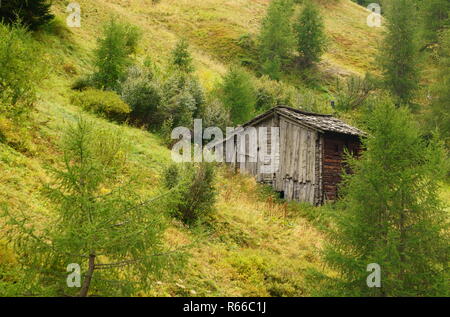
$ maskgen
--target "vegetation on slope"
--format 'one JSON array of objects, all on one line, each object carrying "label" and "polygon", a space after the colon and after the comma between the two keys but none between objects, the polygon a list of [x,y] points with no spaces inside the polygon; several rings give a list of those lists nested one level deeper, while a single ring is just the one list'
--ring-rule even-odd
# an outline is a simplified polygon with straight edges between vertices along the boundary
[{"label": "vegetation on slope", "polygon": [[[9,128],[11,123],[7,121],[0,122],[0,132],[7,131],[8,142],[0,142],[0,205],[7,206],[11,213],[24,214],[39,227],[56,207],[41,193],[42,185],[53,180],[47,166],[60,167],[62,161],[61,136],[67,125],[74,122],[80,111],[71,101],[76,93],[69,88],[77,78],[95,72],[92,63],[98,35],[113,15],[140,27],[143,39],[132,57],[142,62],[148,57],[160,69],[167,69],[168,54],[182,38],[188,39],[192,49],[195,72],[208,93],[213,90],[236,56],[242,59],[252,53],[252,42],[259,30],[260,22],[266,11],[268,0],[197,0],[191,1],[163,0],[153,5],[143,0],[80,0],[82,12],[82,27],[68,30],[65,25],[67,0],[53,4],[57,19],[40,31],[33,34],[33,43],[44,50],[43,62],[48,68],[42,74],[46,76],[37,89],[38,100],[27,127]],[[219,192],[215,216],[205,225],[193,229],[176,220],[172,220],[166,233],[166,247],[175,249],[186,246],[190,257],[186,267],[157,281],[151,291],[139,293],[135,295],[176,296],[256,296],[304,296],[313,294],[305,277],[308,270],[322,266],[318,252],[324,235],[317,229],[327,225],[329,207],[317,208],[280,203],[251,179],[222,169],[216,186]],[[300,86],[304,95],[321,95],[320,103],[328,103],[328,89],[336,77],[376,70],[373,62],[381,30],[366,26],[367,11],[348,0],[324,2],[320,8],[329,40],[324,59],[319,65],[319,84],[310,89],[308,84],[298,80],[298,73],[287,74],[283,84],[255,78],[260,87],[275,85]],[[128,173],[139,175],[137,192],[143,197],[151,197],[162,192],[161,175],[170,161],[170,153],[162,138],[143,129],[113,123],[87,112],[86,117],[105,129],[117,129],[129,144]],[[0,246],[0,292],[12,295],[24,295],[16,285],[23,272],[16,272],[17,259],[12,248],[1,241]],[[303,96],[302,105],[308,104],[311,100]]]}]

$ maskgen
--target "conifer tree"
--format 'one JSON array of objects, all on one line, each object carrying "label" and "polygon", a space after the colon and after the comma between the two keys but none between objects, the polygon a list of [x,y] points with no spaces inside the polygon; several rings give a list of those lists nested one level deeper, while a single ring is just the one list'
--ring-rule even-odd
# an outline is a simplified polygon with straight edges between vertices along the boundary
[{"label": "conifer tree", "polygon": [[[380,101],[368,115],[367,124],[368,135],[364,142],[365,150],[359,159],[350,159],[349,163],[354,174],[344,176],[343,198],[339,204],[339,213],[335,216],[336,226],[329,234],[330,243],[324,250],[324,260],[330,268],[338,272],[324,284],[326,295],[353,296],[448,296],[449,225],[449,215],[439,197],[440,182],[444,176],[446,166],[441,142],[436,138],[429,140],[424,139],[409,110],[405,107],[397,108],[389,101]],[[379,264],[381,271],[381,287],[369,287],[366,280],[369,276],[368,265],[373,263]]]},{"label": "conifer tree", "polygon": [[[118,131],[95,128],[92,122],[80,117],[76,124],[68,129],[64,143],[64,160],[61,168],[52,170],[55,181],[44,188],[44,192],[56,209],[39,228],[31,227],[26,215],[12,214],[7,211],[5,215],[9,222],[11,231],[8,237],[12,242],[26,274],[24,284],[30,294],[59,296],[63,295],[78,296],[98,295],[129,296],[138,290],[148,290],[154,277],[161,272],[164,266],[171,263],[163,245],[164,222],[162,216],[151,203],[159,198],[157,197],[142,201],[136,193],[132,180],[128,181],[124,176],[127,146]],[[68,265],[81,267],[81,275],[77,285],[76,276],[70,279]]]},{"label": "conifer tree", "polygon": [[98,88],[118,91],[120,88],[120,82],[124,79],[127,69],[131,64],[131,60],[130,55],[136,52],[137,47],[140,36],[139,30],[135,27],[131,25],[118,22],[112,18],[104,27],[103,34],[98,40],[98,46],[95,52],[95,59],[94,63],[96,67],[96,71],[93,76],[93,80]]},{"label": "conifer tree", "polygon": [[0,7],[0,21],[9,24],[13,24],[19,21],[30,29],[35,30],[51,21],[54,17],[50,10],[51,6],[51,1],[47,0],[2,0]]},{"label": "conifer tree", "polygon": [[298,21],[295,28],[297,39],[298,52],[304,64],[309,65],[315,62],[318,62],[325,49],[325,44],[326,40],[322,18],[318,9],[310,0],[305,3],[303,10],[299,16]]},{"label": "conifer tree", "polygon": [[172,62],[175,67],[184,72],[189,73],[193,72],[194,70],[192,63],[192,58],[190,53],[188,49],[189,47],[188,43],[185,39],[181,39],[177,44],[175,48],[172,52]]},{"label": "conifer tree", "polygon": [[235,124],[241,124],[250,119],[253,114],[256,101],[256,93],[249,74],[244,70],[238,67],[233,66],[224,77],[221,87],[221,92],[223,104],[230,112],[230,119]]},{"label": "conifer tree", "polygon": [[384,41],[380,51],[379,61],[383,72],[386,87],[396,99],[396,104],[411,105],[419,84],[418,53],[416,19],[416,8],[407,0],[393,0],[385,5],[387,9],[386,17],[387,23]]},{"label": "conifer tree", "polygon": [[274,0],[271,1],[265,17],[263,20],[259,40],[260,62],[262,66],[261,70],[264,74],[268,75],[273,79],[280,79],[282,66],[291,58],[292,53],[295,43],[295,39],[293,33],[291,20],[293,13],[293,4],[292,0]]}]

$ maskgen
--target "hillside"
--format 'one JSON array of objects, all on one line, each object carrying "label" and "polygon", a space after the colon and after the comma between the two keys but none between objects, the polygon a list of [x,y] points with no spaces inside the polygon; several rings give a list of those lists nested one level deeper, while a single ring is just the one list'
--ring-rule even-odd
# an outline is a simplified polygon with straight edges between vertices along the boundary
[{"label": "hillside", "polygon": [[[157,5],[148,0],[78,0],[82,10],[82,28],[65,28],[65,8],[70,1],[55,1],[54,10],[58,20],[48,32],[39,32],[34,36],[46,49],[45,62],[49,67],[46,78],[38,90],[39,101],[33,114],[31,128],[26,131],[9,131],[9,138],[17,141],[14,147],[0,142],[0,204],[7,205],[12,213],[23,213],[37,226],[51,215],[51,206],[41,193],[42,185],[50,181],[47,167],[58,165],[62,155],[59,145],[61,133],[69,122],[73,122],[80,110],[70,103],[71,85],[76,78],[91,71],[92,52],[104,23],[114,16],[139,26],[144,35],[135,58],[142,61],[147,55],[163,67],[167,62],[167,56],[179,38],[186,37],[191,41],[197,76],[207,90],[211,90],[232,63],[235,56],[244,53],[238,44],[241,36],[257,33],[269,0],[161,0]],[[190,255],[186,268],[158,282],[150,293],[136,295],[167,296],[307,296],[312,294],[303,280],[307,269],[321,267],[318,250],[323,242],[323,233],[304,215],[326,212],[328,207],[314,208],[303,205],[289,205],[275,202],[252,178],[230,174],[225,168],[221,168],[217,185],[219,196],[217,204],[216,227],[193,231],[174,220],[167,231],[167,246],[175,247],[190,245],[187,251]],[[324,78],[376,71],[373,61],[381,30],[366,26],[367,11],[349,0],[342,0],[321,5],[329,37],[329,48],[320,66]],[[140,194],[150,197],[161,191],[159,182],[163,168],[170,162],[170,151],[158,136],[143,129],[124,125],[117,125],[107,120],[85,113],[97,125],[118,129],[130,144],[129,174],[139,174]],[[0,268],[6,278],[0,281],[0,296],[3,289],[10,292],[17,276],[14,272],[14,252],[0,241]]]},{"label": "hillside", "polygon": [[[154,4],[145,0],[125,0],[101,1],[80,0],[82,14],[82,28],[71,28],[73,43],[83,50],[82,62],[86,61],[104,22],[114,16],[139,26],[143,33],[143,41],[138,55],[142,57],[147,55],[164,64],[167,53],[172,49],[179,38],[188,38],[193,45],[195,61],[200,79],[208,87],[224,73],[228,64],[238,55],[244,53],[239,44],[240,37],[247,35],[256,36],[263,16],[268,5],[268,0],[222,0],[190,1],[164,0]],[[368,11],[349,0],[324,3],[321,8],[329,38],[327,52],[321,67],[334,75],[354,72],[363,74],[368,71],[374,71],[374,60],[377,42],[380,38],[380,29],[367,27],[366,20]],[[58,17],[65,21],[67,1],[63,1],[56,5]],[[61,66],[65,64],[61,60]],[[83,68],[83,64],[77,66]]]}]

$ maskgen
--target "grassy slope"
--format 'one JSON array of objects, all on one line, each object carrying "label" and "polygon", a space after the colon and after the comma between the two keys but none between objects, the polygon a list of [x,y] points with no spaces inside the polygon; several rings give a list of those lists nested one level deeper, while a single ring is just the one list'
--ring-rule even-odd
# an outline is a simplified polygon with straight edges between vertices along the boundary
[{"label": "grassy slope", "polygon": [[[147,0],[79,0],[82,10],[82,28],[73,30],[75,41],[85,49],[92,48],[102,24],[112,16],[117,16],[138,26],[142,29],[144,36],[141,55],[147,54],[160,61],[165,62],[167,54],[180,37],[188,38],[194,47],[194,55],[200,77],[208,86],[226,70],[226,65],[242,51],[237,42],[241,36],[247,34],[257,35],[260,26],[260,22],[268,5],[269,0],[161,0],[159,4],[153,5]],[[321,10],[325,18],[326,31],[329,36],[328,51],[322,63],[323,69],[335,74],[362,73],[375,70],[373,61],[376,50],[376,44],[380,37],[381,32],[379,28],[371,28],[366,25],[367,10],[348,0],[340,0],[322,5]],[[61,18],[65,18],[65,5],[70,1],[64,1],[56,7]]]},{"label": "grassy slope", "polygon": [[[226,69],[226,65],[239,49],[235,41],[241,34],[257,32],[260,19],[267,5],[268,0],[164,0],[154,7],[144,0],[79,0],[83,13],[82,28],[69,31],[60,28],[55,35],[36,35],[47,49],[46,62],[49,66],[49,75],[38,90],[40,98],[29,138],[20,153],[0,143],[0,203],[5,202],[13,212],[24,212],[37,224],[52,212],[50,207],[39,191],[43,183],[50,180],[44,166],[57,164],[60,158],[58,141],[62,128],[77,115],[78,110],[69,103],[70,83],[79,75],[90,71],[89,63],[101,25],[113,14],[142,27],[144,37],[137,59],[149,54],[163,65],[178,36],[187,36],[195,45],[194,53],[198,75],[209,89]],[[222,173],[218,185],[220,196],[217,206],[217,227],[200,232],[192,232],[177,223],[173,223],[167,233],[167,243],[177,245],[196,242],[190,251],[192,255],[186,270],[169,279],[161,281],[149,295],[217,295],[232,296],[255,295],[309,295],[303,281],[304,272],[308,267],[320,265],[317,250],[322,240],[321,234],[302,218],[291,213],[285,218],[286,208],[257,195],[258,188],[253,180],[242,176],[231,177]],[[378,31],[365,27],[366,12],[349,1],[343,0],[338,4],[325,6],[323,10],[332,41],[323,65],[324,69],[361,73],[370,68],[374,49],[372,42]],[[120,130],[131,142],[130,170],[139,171],[143,195],[152,196],[158,189],[157,182],[161,169],[170,159],[170,151],[162,146],[157,136],[135,128],[120,126]],[[60,20],[65,20],[64,8],[68,1],[63,1],[54,8]],[[0,247],[0,263],[11,263],[11,258]],[[115,125],[90,115],[97,125]]]}]

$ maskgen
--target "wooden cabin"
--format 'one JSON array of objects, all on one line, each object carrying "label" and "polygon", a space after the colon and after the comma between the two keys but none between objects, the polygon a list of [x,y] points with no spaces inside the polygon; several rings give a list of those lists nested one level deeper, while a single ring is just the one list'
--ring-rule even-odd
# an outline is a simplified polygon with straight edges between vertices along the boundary
[{"label": "wooden cabin", "polygon": [[348,149],[351,153],[357,154],[360,150],[360,138],[363,132],[330,115],[310,113],[284,106],[278,106],[260,115],[243,125],[244,129],[251,127],[267,127],[269,135],[272,127],[279,127],[279,161],[277,172],[269,174],[261,173],[261,166],[266,163],[259,159],[255,162],[246,162],[236,165],[242,173],[253,174],[259,182],[270,184],[284,199],[306,202],[316,205],[320,205],[328,201],[335,201],[338,196],[338,185],[340,181],[343,166],[344,150]]}]

